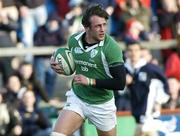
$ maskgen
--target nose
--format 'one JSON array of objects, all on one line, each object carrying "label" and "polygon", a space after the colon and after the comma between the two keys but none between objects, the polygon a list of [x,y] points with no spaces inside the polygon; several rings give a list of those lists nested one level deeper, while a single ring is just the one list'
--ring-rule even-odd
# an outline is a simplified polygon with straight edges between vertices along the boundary
[{"label": "nose", "polygon": [[105,26],[103,25],[101,25],[100,30],[102,32],[106,31],[105,30]]}]

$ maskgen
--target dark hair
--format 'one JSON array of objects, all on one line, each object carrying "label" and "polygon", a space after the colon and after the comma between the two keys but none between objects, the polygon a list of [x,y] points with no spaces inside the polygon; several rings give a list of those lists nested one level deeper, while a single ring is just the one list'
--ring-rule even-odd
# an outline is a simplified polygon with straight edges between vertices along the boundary
[{"label": "dark hair", "polygon": [[90,20],[91,16],[96,15],[100,17],[102,17],[106,19],[107,20],[109,16],[107,12],[103,9],[101,5],[97,4],[96,5],[90,6],[85,12],[82,19],[82,25],[85,27],[89,27],[90,25]]},{"label": "dark hair", "polygon": [[141,48],[139,49],[143,49],[143,47],[139,41],[135,40],[131,40],[131,41],[126,42],[126,46],[127,48],[134,45],[137,45]]},{"label": "dark hair", "polygon": [[126,39],[125,42],[126,46],[130,46],[136,44],[140,45],[140,42],[139,41],[132,38],[128,38],[130,39]]}]

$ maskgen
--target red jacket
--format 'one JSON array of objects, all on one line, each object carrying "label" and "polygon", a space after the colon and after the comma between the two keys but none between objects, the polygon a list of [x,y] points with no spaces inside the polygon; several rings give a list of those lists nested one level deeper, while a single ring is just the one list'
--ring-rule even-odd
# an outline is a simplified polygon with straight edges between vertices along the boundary
[{"label": "red jacket", "polygon": [[166,63],[166,66],[165,73],[167,77],[173,77],[177,78],[180,83],[180,57],[177,53],[173,53],[168,59]]}]

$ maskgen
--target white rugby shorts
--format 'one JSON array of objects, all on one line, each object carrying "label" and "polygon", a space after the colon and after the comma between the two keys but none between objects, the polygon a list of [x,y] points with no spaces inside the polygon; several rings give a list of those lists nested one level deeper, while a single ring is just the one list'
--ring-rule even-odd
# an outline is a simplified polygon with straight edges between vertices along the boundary
[{"label": "white rugby shorts", "polygon": [[104,131],[108,131],[115,127],[117,123],[116,118],[116,108],[114,100],[114,98],[113,98],[109,101],[102,104],[89,104],[85,102],[84,102],[77,97],[72,90],[66,92],[67,100],[67,101],[63,109],[68,110],[69,110],[73,111],[77,113],[84,119],[88,118],[86,119],[90,120],[88,121],[95,125],[98,130]]}]

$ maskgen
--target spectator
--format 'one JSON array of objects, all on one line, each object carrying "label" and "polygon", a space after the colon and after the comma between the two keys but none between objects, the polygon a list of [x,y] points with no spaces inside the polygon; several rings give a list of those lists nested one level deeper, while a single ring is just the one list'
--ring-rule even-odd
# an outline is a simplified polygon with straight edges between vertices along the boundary
[{"label": "spectator", "polygon": [[180,62],[180,57],[179,53],[173,53],[173,54],[169,56],[168,61],[167,59],[165,70],[167,77],[175,77],[178,81],[179,83],[180,81],[180,68],[179,70]]},{"label": "spectator", "polygon": [[126,43],[133,40],[138,41],[146,41],[150,40],[150,39],[147,32],[144,30],[144,27],[141,22],[140,22],[135,19],[131,19],[127,21],[126,26],[126,30],[124,36],[122,40]]},{"label": "spectator", "polygon": [[177,36],[180,35],[180,0],[175,1],[177,2],[178,11],[177,12],[175,16],[175,20],[177,25],[175,30],[175,34],[177,34]]},{"label": "spectator", "polygon": [[[44,25],[47,19],[47,10],[45,4],[45,0],[35,0],[31,1],[27,0],[15,0],[17,8],[18,8],[19,14],[19,20],[21,29],[19,33],[18,32],[20,41],[25,45],[23,46],[30,48],[28,47],[33,47],[34,44],[33,41],[34,32],[36,31],[38,26]],[[25,59],[30,62],[32,62],[33,61],[32,54],[28,54]]]},{"label": "spectator", "polygon": [[63,25],[57,13],[56,12],[52,12],[54,13],[50,14],[46,23],[46,24],[38,28],[34,36],[34,44],[37,46],[45,46],[52,45],[59,46],[65,44],[66,40],[65,33],[66,35],[65,31],[66,32],[65,28],[63,28]]},{"label": "spectator", "polygon": [[69,34],[75,33],[76,32],[80,32],[84,30],[84,29],[81,23],[82,15],[83,12],[85,7],[86,7],[86,3],[84,1],[80,0],[76,1],[74,0],[70,0],[69,3],[68,3],[71,10],[66,14],[66,20],[68,23],[68,30]]},{"label": "spectator", "polygon": [[69,0],[55,0],[56,5],[58,14],[61,20],[62,18],[62,20],[65,19],[66,14],[70,11],[70,8],[68,2],[69,4]]},{"label": "spectator", "polygon": [[[64,44],[65,44],[66,39],[65,35],[66,31],[61,24],[59,16],[55,13],[54,13],[49,16],[49,17],[46,24],[38,28],[38,29],[34,36],[34,42],[35,46],[39,47],[46,46],[61,46]],[[56,81],[56,75],[52,69],[51,68],[49,62],[50,56],[48,55],[41,55],[39,56],[35,56],[34,63],[35,72],[37,79],[41,84],[43,86],[44,86],[47,92],[49,97],[52,97],[54,88]]]},{"label": "spectator", "polygon": [[169,88],[170,88],[169,90],[170,94],[170,98],[168,102],[163,105],[163,108],[167,108],[173,110],[177,108],[180,108],[180,85],[179,81],[175,78],[173,77],[169,77],[168,80]]},{"label": "spectator", "polygon": [[20,66],[18,70],[18,74],[20,78],[21,84],[26,87],[30,89],[31,88],[34,92],[35,90],[35,95],[37,99],[38,102],[41,98],[46,102],[49,102],[49,98],[47,94],[47,93],[44,88],[39,81],[38,82],[35,76],[34,70],[32,64],[28,62],[22,62],[20,65]]},{"label": "spectator", "polygon": [[175,22],[175,16],[178,10],[177,3],[176,5],[176,0],[172,0],[170,1],[166,0],[162,0],[158,2],[157,13],[158,20],[160,28],[160,32],[162,40],[163,39],[170,39],[174,38],[175,35],[172,34],[174,34],[173,29],[174,29],[174,25],[173,25]]},{"label": "spectator", "polygon": [[165,65],[165,73],[168,78],[170,90],[170,99],[167,104],[164,105],[165,108],[169,108],[172,109],[176,108],[180,106],[180,99],[179,101],[180,97],[179,95],[180,89],[180,68],[179,70],[180,64],[180,39],[178,34],[177,39],[177,45],[176,49],[168,58]]},{"label": "spectator", "polygon": [[122,15],[124,12],[125,9],[126,11],[126,0],[117,0],[114,2],[116,2],[113,13],[112,14],[112,25],[110,33],[112,35],[117,39],[122,40],[122,38],[123,32],[120,31],[124,30],[125,25],[124,24],[121,19],[120,19]]},{"label": "spectator", "polygon": [[[11,33],[17,30],[18,26],[16,21],[11,18],[11,16],[9,16],[5,10],[4,6],[3,8],[3,3],[4,2],[0,1],[0,42],[1,40],[0,48],[11,47],[16,47],[16,45],[15,40],[14,42],[11,36]],[[3,84],[5,84],[5,81],[6,83],[8,77],[13,71],[11,64],[13,57],[0,57],[0,73],[2,73]]]},{"label": "spectator", "polygon": [[20,136],[22,132],[22,130],[20,116],[17,110],[13,108],[13,107],[6,103],[5,94],[6,94],[6,90],[1,88],[0,89],[0,135],[3,136]]},{"label": "spectator", "polygon": [[179,83],[180,81],[180,68],[179,70],[180,64],[180,36],[178,36],[177,39],[177,46],[175,51],[169,56],[168,57],[168,58],[165,64],[165,72],[167,77],[173,77],[177,79]]},{"label": "spectator", "polygon": [[50,129],[51,125],[48,119],[38,107],[36,107],[35,102],[36,104],[36,99],[34,94],[32,90],[26,90],[22,96],[21,100],[22,104],[19,110],[20,114],[22,118],[22,136],[49,136],[50,132]]},{"label": "spectator", "polygon": [[142,48],[141,51],[142,58],[146,60],[147,62],[157,65],[159,65],[159,60],[153,56],[150,50],[146,48]]},{"label": "spectator", "polygon": [[11,104],[12,107],[16,109],[18,109],[19,105],[19,98],[18,98],[21,94],[23,92],[27,89],[25,88],[23,88],[19,78],[16,74],[13,74],[9,76],[6,86],[7,91],[6,96],[6,101]]},{"label": "spectator", "polygon": [[[160,29],[160,35],[162,40],[166,40],[173,39],[176,37],[177,31],[176,33],[177,29],[175,26],[176,22],[176,17],[178,10],[178,9],[177,5],[176,0],[172,0],[170,1],[166,0],[162,0],[158,2],[157,13],[158,21]],[[166,63],[168,57],[172,54],[172,50],[170,49],[162,49],[161,52],[163,60],[163,63]]]},{"label": "spectator", "polygon": [[141,22],[145,29],[145,30],[149,32],[150,30],[150,24],[149,26],[150,22],[151,13],[150,9],[147,9],[147,8],[143,6],[140,0],[127,0],[126,4],[127,6],[127,8],[123,15],[123,18],[126,20],[124,20],[125,22],[130,19],[133,18],[134,18]]},{"label": "spectator", "polygon": [[121,9],[125,9],[126,7],[126,0],[115,0],[116,5],[115,3],[115,5],[119,7]]},{"label": "spectator", "polygon": [[136,136],[146,133],[152,134],[156,134],[157,133],[153,130],[149,132],[143,132],[142,128],[146,121],[155,117],[153,116],[158,114],[154,114],[154,110],[156,107],[156,105],[160,105],[163,103],[167,102],[168,98],[169,98],[167,94],[168,90],[168,84],[166,79],[162,71],[157,66],[147,62],[147,60],[142,59],[141,52],[141,46],[139,43],[135,42],[130,44],[129,44],[127,48],[127,59],[125,65],[127,72],[126,78],[127,88],[129,89],[131,102],[132,115],[133,115],[135,119],[137,124],[136,131]]},{"label": "spectator", "polygon": [[150,9],[144,7],[141,2],[140,0],[127,0],[126,3],[125,9],[123,9],[119,17],[116,21],[120,22],[119,23],[119,26],[117,26],[117,30],[121,29],[118,33],[118,31],[114,33],[116,33],[116,37],[120,39],[122,39],[118,37],[123,35],[121,34],[125,32],[126,32],[126,27],[125,27],[127,23],[128,20],[134,19],[140,22],[144,28],[144,29],[146,32],[150,32],[151,30],[150,24],[151,22],[151,13]]}]

